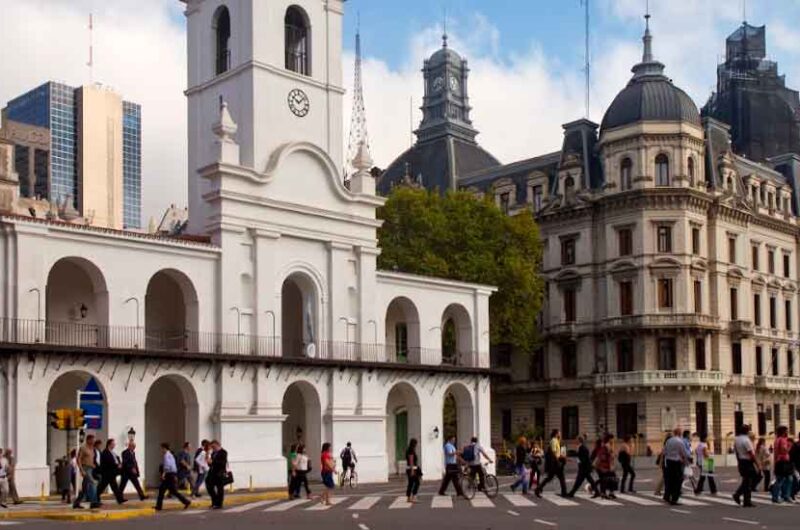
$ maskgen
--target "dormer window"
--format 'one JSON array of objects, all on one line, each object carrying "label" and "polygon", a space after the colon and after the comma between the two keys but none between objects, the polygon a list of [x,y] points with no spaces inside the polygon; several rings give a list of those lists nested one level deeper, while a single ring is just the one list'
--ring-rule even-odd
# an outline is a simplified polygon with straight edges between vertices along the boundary
[{"label": "dormer window", "polygon": [[620,172],[620,189],[623,191],[630,190],[632,186],[632,171],[633,165],[631,159],[626,157],[622,160]]},{"label": "dormer window", "polygon": [[510,208],[510,193],[508,192],[501,193],[499,198],[500,206],[501,211],[505,214],[508,215]]},{"label": "dormer window", "polygon": [[307,76],[311,76],[310,59],[310,25],[306,14],[299,6],[292,6],[287,9],[285,17],[285,69]]},{"label": "dormer window", "polygon": [[231,34],[231,28],[229,10],[224,6],[220,6],[217,11],[214,18],[215,43],[216,45],[215,52],[215,74],[219,75],[229,70],[231,57],[229,45]]},{"label": "dormer window", "polygon": [[660,154],[655,158],[656,176],[656,186],[669,186],[670,180],[670,175],[669,162],[668,157],[664,154]]}]

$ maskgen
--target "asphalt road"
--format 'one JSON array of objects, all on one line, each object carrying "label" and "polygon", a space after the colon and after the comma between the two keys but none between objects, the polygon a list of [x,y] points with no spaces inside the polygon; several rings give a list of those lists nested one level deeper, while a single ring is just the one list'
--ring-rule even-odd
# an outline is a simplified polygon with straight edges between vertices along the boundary
[{"label": "asphalt road", "polygon": [[752,509],[739,508],[730,499],[730,492],[736,487],[734,475],[725,471],[718,476],[722,492],[714,500],[707,496],[686,495],[682,506],[671,508],[651,495],[655,472],[641,473],[636,498],[622,497],[615,503],[598,504],[583,496],[568,504],[555,495],[555,487],[542,499],[509,494],[509,479],[502,479],[501,493],[496,499],[477,498],[473,502],[435,496],[437,484],[426,483],[422,488],[418,505],[405,504],[403,484],[395,482],[378,486],[363,486],[353,490],[336,490],[336,506],[325,509],[316,501],[264,501],[221,511],[191,510],[184,512],[166,512],[160,515],[122,522],[96,523],[72,523],[21,521],[16,525],[20,530],[69,529],[88,524],[99,530],[154,530],[190,527],[194,530],[250,530],[266,528],[285,530],[414,530],[437,528],[472,530],[562,529],[667,530],[722,529],[797,529],[800,518],[800,505],[773,506],[762,492],[757,498],[758,506]]}]

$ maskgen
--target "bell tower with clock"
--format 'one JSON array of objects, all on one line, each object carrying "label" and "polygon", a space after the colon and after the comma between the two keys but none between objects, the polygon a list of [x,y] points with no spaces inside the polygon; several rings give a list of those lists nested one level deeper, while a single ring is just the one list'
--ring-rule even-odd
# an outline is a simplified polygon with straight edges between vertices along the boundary
[{"label": "bell tower with clock", "polygon": [[218,139],[213,130],[219,120],[222,101],[237,127],[235,141],[239,147],[239,166],[263,174],[275,150],[291,142],[306,142],[324,150],[338,169],[343,167],[342,100],[344,92],[342,74],[342,24],[344,0],[183,0],[187,20],[188,86],[186,93],[188,104],[188,174],[190,222],[189,232],[203,233],[203,215],[190,215],[203,210],[209,183],[199,176],[200,170],[215,162],[214,146]]},{"label": "bell tower with clock", "polygon": [[425,86],[425,94],[422,109],[424,117],[416,133],[420,143],[449,135],[458,137],[469,142],[474,142],[478,132],[474,129],[471,121],[468,91],[468,65],[466,60],[448,46],[448,36],[444,34],[442,48],[437,51],[425,62],[423,70]]}]

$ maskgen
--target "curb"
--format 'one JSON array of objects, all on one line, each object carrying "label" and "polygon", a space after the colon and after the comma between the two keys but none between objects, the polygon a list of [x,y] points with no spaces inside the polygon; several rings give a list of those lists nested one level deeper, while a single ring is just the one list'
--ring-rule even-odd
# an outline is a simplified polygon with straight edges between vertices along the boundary
[{"label": "curb", "polygon": [[[97,521],[117,521],[152,516],[158,514],[152,506],[129,509],[98,511],[77,511],[73,510],[67,511],[40,511],[0,512],[0,520],[29,519],[41,519],[59,521],[86,522]],[[254,494],[232,495],[226,500],[226,506],[236,506],[264,500],[283,500],[287,498],[287,493],[283,491],[274,491]],[[193,501],[191,508],[210,508],[210,501],[204,500],[202,501]],[[178,504],[170,504],[163,507],[164,512],[180,511],[184,508]]]}]

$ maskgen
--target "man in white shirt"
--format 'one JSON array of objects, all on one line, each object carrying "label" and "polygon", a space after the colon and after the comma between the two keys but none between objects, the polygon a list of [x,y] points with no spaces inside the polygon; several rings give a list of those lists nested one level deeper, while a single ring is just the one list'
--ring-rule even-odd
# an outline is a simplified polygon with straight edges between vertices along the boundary
[{"label": "man in white shirt", "polygon": [[665,463],[665,500],[672,505],[677,505],[682,491],[683,475],[683,470],[688,461],[685,445],[681,435],[681,428],[675,428],[672,436],[667,441],[665,445],[663,454]]},{"label": "man in white shirt", "polygon": [[[734,450],[737,460],[739,473],[742,478],[741,484],[732,497],[736,503],[746,507],[755,507],[751,500],[751,493],[759,472],[760,471],[752,442],[749,437],[750,425],[742,425],[737,433],[734,443]],[[742,504],[742,495],[745,501]]]},{"label": "man in white shirt", "polygon": [[162,509],[164,497],[167,491],[184,505],[184,509],[188,508],[192,503],[180,493],[177,488],[177,466],[175,458],[170,449],[169,444],[161,443],[162,458],[161,483],[159,489],[155,510],[159,511]]}]

